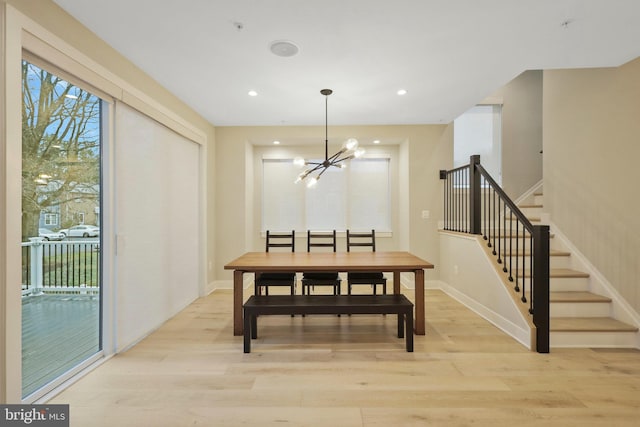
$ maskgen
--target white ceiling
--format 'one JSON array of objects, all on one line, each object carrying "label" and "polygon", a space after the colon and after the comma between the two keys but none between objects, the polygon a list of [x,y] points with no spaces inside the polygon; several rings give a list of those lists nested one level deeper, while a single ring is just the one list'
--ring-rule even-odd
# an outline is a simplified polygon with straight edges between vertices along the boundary
[{"label": "white ceiling", "polygon": [[[447,123],[527,69],[539,69],[616,66],[640,56],[640,0],[234,0],[53,0],[65,10],[216,126],[249,125],[324,125],[324,97],[318,92],[325,87],[335,90],[329,98],[329,125],[352,124],[422,124]],[[268,48],[272,40],[293,40],[300,48],[298,55],[288,58],[275,56]],[[409,92],[402,97],[395,93],[402,87]],[[259,93],[255,98],[246,95],[251,89]]]}]

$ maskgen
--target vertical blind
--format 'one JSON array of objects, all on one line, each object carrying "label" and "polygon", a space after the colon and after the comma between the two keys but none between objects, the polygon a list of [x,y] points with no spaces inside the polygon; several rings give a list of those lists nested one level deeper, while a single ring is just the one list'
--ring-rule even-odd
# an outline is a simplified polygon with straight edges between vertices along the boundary
[{"label": "vertical blind", "polygon": [[116,265],[117,349],[122,350],[156,328],[198,297],[199,223],[199,145],[178,134],[138,111],[118,102],[116,106],[115,152],[116,172],[116,226],[117,246]]}]

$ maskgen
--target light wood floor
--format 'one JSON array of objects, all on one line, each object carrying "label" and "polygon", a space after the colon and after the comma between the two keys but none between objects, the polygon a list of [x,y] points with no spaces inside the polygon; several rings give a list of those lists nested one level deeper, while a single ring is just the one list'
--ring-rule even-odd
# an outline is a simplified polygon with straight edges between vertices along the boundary
[{"label": "light wood floor", "polygon": [[635,350],[559,349],[546,356],[529,351],[440,291],[426,291],[427,336],[415,336],[415,353],[406,353],[403,340],[395,337],[395,316],[309,316],[305,317],[269,316],[259,318],[260,336],[249,355],[242,352],[242,337],[232,336],[231,291],[218,291],[197,301],[134,348],[111,359],[50,402],[70,404],[71,427],[98,426],[387,426],[640,426],[640,352]]}]

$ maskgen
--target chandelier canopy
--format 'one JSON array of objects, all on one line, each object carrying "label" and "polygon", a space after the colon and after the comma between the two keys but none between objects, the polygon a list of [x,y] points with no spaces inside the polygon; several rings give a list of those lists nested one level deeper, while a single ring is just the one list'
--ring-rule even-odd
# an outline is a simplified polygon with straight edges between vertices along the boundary
[{"label": "chandelier canopy", "polygon": [[343,145],[341,149],[330,157],[328,154],[328,96],[334,92],[330,89],[323,89],[319,92],[325,96],[325,158],[323,162],[310,161],[299,158],[294,159],[294,164],[298,165],[302,167],[309,166],[309,168],[299,174],[295,182],[297,183],[302,181],[309,177],[307,183],[307,187],[312,187],[316,185],[321,176],[328,168],[333,167],[342,168],[346,167],[345,161],[349,160],[355,157],[359,157],[364,154],[365,150],[358,147],[358,141],[354,138],[349,138]]}]

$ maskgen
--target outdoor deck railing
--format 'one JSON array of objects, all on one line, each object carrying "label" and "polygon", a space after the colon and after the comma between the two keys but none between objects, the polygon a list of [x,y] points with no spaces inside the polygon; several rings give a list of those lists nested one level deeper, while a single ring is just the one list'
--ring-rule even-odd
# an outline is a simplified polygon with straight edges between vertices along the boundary
[{"label": "outdoor deck railing", "polygon": [[440,172],[440,177],[444,181],[444,230],[481,235],[505,273],[509,282],[513,282],[513,290],[519,294],[521,302],[527,305],[536,329],[536,350],[541,353],[549,353],[549,225],[532,225],[529,220],[483,167],[480,163],[480,155],[471,156],[469,164],[448,171],[444,170]]},{"label": "outdoor deck railing", "polygon": [[22,242],[22,292],[23,296],[38,294],[45,292],[65,292],[82,293],[97,292],[100,287],[100,249],[99,240],[67,241],[50,242],[37,238],[32,238],[30,242]]}]

